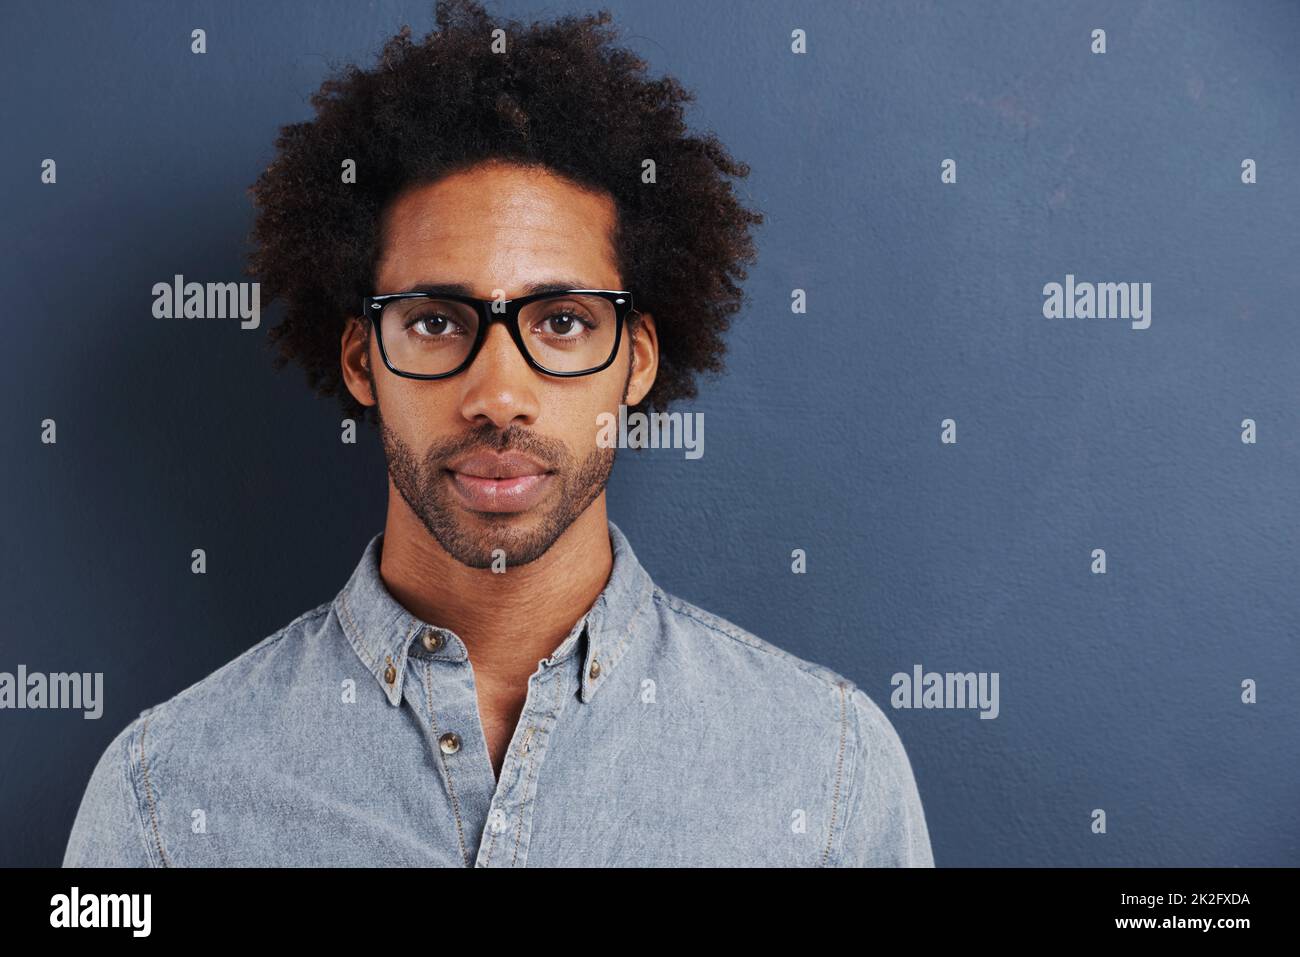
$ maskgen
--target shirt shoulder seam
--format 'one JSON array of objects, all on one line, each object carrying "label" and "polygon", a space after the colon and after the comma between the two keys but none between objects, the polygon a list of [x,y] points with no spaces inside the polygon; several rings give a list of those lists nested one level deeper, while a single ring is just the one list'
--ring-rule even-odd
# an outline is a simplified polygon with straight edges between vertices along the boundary
[{"label": "shirt shoulder seam", "polygon": [[150,867],[156,866],[154,853],[149,838],[149,828],[146,822],[145,802],[140,799],[140,781],[135,758],[137,753],[137,741],[141,740],[147,711],[130,723],[117,738],[111,751],[112,765],[117,770],[119,786],[123,788],[127,803],[133,814],[136,832],[145,859]]},{"label": "shirt shoulder seam", "polygon": [[[150,714],[146,713],[140,719],[138,734],[133,734],[134,750],[138,760],[140,782],[145,796],[145,808],[140,808],[139,794],[136,794],[137,813],[142,814],[147,810],[148,832],[152,834],[152,847],[146,837],[146,850],[152,860],[155,849],[162,867],[171,866],[162,841],[158,818],[157,806],[149,776],[149,764],[145,746],[145,740]],[[129,767],[134,771],[135,765],[128,754]]]},{"label": "shirt shoulder seam", "polygon": [[825,865],[832,867],[839,867],[843,859],[845,836],[851,832],[851,827],[862,791],[858,779],[859,764],[866,765],[861,755],[866,743],[862,725],[862,712],[856,697],[859,692],[865,697],[865,693],[852,682],[845,690],[846,725],[852,724],[852,745],[846,749],[850,757],[850,768],[847,779],[843,819],[836,834],[833,830]]}]

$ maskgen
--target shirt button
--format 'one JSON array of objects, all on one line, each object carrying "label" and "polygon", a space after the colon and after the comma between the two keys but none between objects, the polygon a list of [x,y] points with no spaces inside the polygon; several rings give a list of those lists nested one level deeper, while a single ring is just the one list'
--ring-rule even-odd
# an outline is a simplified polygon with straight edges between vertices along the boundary
[{"label": "shirt button", "polygon": [[438,652],[443,646],[444,640],[442,636],[433,629],[427,629],[424,634],[422,641],[424,648],[430,652]]},{"label": "shirt button", "polygon": [[595,679],[599,676],[601,669],[598,660],[593,659],[589,669],[589,676],[591,679]]},{"label": "shirt button", "polygon": [[453,732],[447,732],[440,737],[439,741],[442,752],[446,754],[454,754],[459,750],[460,744],[460,740],[457,734]]},{"label": "shirt button", "polygon": [[395,681],[396,675],[396,668],[390,663],[385,670],[384,675],[385,682],[391,686]]}]

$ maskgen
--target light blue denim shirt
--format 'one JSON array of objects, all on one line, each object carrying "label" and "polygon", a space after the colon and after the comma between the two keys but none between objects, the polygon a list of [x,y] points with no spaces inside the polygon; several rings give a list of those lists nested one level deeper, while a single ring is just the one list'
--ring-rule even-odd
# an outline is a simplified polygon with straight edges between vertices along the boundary
[{"label": "light blue denim shirt", "polygon": [[395,600],[379,577],[383,533],[373,536],[343,591],[171,699],[144,711],[112,740],[93,771],[66,849],[64,866],[934,866],[927,826],[908,757],[890,721],[868,695],[839,674],[795,656],[658,588],[638,561],[623,533],[609,521],[614,568],[602,594],[550,657],[538,663],[498,781],[490,763],[466,647],[456,633],[421,622]]}]

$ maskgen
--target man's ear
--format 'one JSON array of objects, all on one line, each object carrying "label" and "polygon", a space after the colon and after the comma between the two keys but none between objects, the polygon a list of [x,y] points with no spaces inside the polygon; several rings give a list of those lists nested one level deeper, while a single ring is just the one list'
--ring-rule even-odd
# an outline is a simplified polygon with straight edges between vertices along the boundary
[{"label": "man's ear", "polygon": [[658,350],[657,335],[653,315],[649,313],[638,313],[639,320],[634,327],[629,324],[632,368],[626,391],[627,395],[626,403],[630,408],[639,404],[651,390],[657,374],[658,362]]},{"label": "man's ear", "polygon": [[376,405],[377,399],[373,387],[374,381],[371,366],[369,325],[357,317],[348,317],[341,338],[341,368],[345,384],[356,401],[365,406]]}]

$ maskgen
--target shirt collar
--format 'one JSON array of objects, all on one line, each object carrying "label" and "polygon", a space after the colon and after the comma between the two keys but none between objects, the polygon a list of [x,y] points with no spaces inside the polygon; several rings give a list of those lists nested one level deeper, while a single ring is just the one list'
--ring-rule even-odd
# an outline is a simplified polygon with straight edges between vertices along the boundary
[{"label": "shirt collar", "polygon": [[[419,620],[394,598],[379,576],[384,532],[371,538],[351,576],[332,604],[352,648],[376,679],[392,706],[400,705],[407,660],[411,656],[434,660],[465,661],[469,656],[465,645],[453,631]],[[614,560],[610,578],[595,602],[548,659],[555,665],[579,654],[582,666],[578,697],[586,704],[606,682],[630,643],[640,616],[652,595],[653,581],[637,559],[625,535],[612,521],[606,520]]]}]

